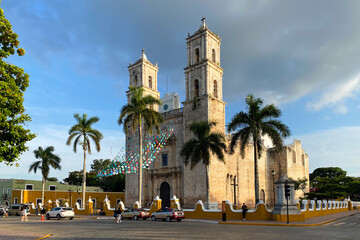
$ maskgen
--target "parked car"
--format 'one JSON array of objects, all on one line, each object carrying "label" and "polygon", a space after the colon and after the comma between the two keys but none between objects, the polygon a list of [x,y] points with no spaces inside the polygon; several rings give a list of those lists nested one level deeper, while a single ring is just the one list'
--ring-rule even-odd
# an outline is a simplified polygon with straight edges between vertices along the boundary
[{"label": "parked car", "polygon": [[74,216],[74,212],[72,208],[68,207],[55,207],[46,213],[46,219],[49,220],[51,219],[49,218],[56,218],[59,220],[62,218],[68,218],[71,220],[73,220]]},{"label": "parked car", "polygon": [[25,207],[27,213],[29,213],[30,209],[30,206],[31,205],[23,203],[25,204],[16,204],[11,205],[11,206],[8,210],[8,214],[9,216],[14,215],[15,215],[19,216],[20,214],[20,210],[22,205]]},{"label": "parked car", "polygon": [[145,220],[150,217],[150,216],[149,212],[145,211],[145,210],[141,208],[139,209],[129,209],[125,210],[122,214],[122,219],[126,218],[131,219],[138,220],[139,218],[143,218],[141,219]]},{"label": "parked car", "polygon": [[173,219],[177,220],[179,223],[183,218],[184,220],[184,213],[181,211],[176,209],[166,208],[165,209],[161,209],[151,214],[151,219],[154,221],[158,220],[156,219],[161,219],[164,221],[170,222]]}]

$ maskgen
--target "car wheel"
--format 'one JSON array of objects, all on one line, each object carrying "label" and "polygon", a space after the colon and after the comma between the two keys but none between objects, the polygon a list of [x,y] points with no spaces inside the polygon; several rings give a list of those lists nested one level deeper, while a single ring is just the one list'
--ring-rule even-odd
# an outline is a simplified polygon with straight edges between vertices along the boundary
[{"label": "car wheel", "polygon": [[171,220],[171,219],[168,215],[166,218],[166,222],[170,222]]},{"label": "car wheel", "polygon": [[68,218],[71,220],[73,220],[73,217]]},{"label": "car wheel", "polygon": [[56,220],[60,220],[61,218],[62,217],[58,214],[56,218],[58,219]]},{"label": "car wheel", "polygon": [[48,213],[46,216],[47,221],[48,220],[50,220],[50,217]]},{"label": "car wheel", "polygon": [[138,220],[138,216],[135,215],[133,218],[135,221]]},{"label": "car wheel", "polygon": [[11,216],[11,213],[9,211],[8,216]]},{"label": "car wheel", "polygon": [[148,218],[143,218],[143,220],[146,220]]},{"label": "car wheel", "polygon": [[156,221],[156,217],[153,215],[151,218],[152,221]]},{"label": "car wheel", "polygon": [[181,222],[182,219],[177,219],[178,222]]}]

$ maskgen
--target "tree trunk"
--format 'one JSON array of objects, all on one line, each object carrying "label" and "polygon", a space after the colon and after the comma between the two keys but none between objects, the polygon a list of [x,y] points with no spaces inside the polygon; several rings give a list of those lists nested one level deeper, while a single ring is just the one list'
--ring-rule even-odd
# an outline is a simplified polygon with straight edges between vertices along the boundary
[{"label": "tree trunk", "polygon": [[255,186],[255,200],[256,200],[255,204],[257,204],[259,201],[259,180],[258,171],[257,154],[257,148],[256,143],[258,142],[254,140],[254,170]]},{"label": "tree trunk", "polygon": [[139,127],[139,165],[138,163],[139,167],[138,175],[139,173],[138,179],[138,183],[139,203],[139,207],[143,206],[142,205],[142,201],[141,203],[142,197],[142,161],[143,163],[142,154],[142,130],[141,121],[138,122],[140,122]]},{"label": "tree trunk", "polygon": [[45,183],[45,179],[43,175],[42,182],[42,189],[41,202],[44,207],[44,195]]},{"label": "tree trunk", "polygon": [[207,209],[211,208],[210,207],[210,201],[209,186],[209,165],[206,165],[206,191],[207,205]]},{"label": "tree trunk", "polygon": [[[84,154],[83,171],[83,175],[82,192],[82,206],[80,207],[84,208],[85,206],[85,201],[86,185],[86,148],[84,144]],[[85,145],[85,140],[84,143]]]}]

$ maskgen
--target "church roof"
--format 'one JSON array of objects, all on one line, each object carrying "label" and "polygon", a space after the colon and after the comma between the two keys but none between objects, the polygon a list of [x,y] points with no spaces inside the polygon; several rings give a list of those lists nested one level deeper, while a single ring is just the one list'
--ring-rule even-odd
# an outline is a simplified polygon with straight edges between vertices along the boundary
[{"label": "church roof", "polygon": [[205,17],[204,16],[201,20],[202,22],[198,30],[192,35],[188,34],[188,36],[187,40],[196,35],[204,31],[207,31],[215,37],[219,39],[220,41],[220,38],[218,34],[216,34],[209,30],[205,21]]},{"label": "church roof", "polygon": [[130,61],[129,66],[130,67],[139,63],[144,62],[151,64],[152,66],[156,66],[158,64],[154,65],[148,60],[146,55],[145,53],[145,49],[142,49],[142,54],[140,58],[141,59],[139,59],[133,64],[132,65]]}]

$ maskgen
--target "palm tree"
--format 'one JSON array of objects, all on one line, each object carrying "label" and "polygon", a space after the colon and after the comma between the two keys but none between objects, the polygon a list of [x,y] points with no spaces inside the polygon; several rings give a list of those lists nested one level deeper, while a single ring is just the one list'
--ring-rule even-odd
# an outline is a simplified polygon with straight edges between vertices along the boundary
[{"label": "palm tree", "polygon": [[209,175],[210,155],[210,151],[217,156],[219,160],[225,163],[224,157],[224,153],[226,150],[225,138],[223,134],[219,132],[210,132],[211,128],[217,124],[214,122],[201,121],[203,122],[196,122],[190,125],[190,130],[196,137],[185,143],[180,153],[184,160],[185,165],[190,163],[191,170],[195,166],[201,161],[206,167],[206,189],[207,205],[208,207],[210,202],[209,189]]},{"label": "palm tree", "polygon": [[44,194],[45,182],[48,178],[50,167],[61,170],[61,168],[60,164],[61,160],[60,157],[54,154],[54,148],[53,146],[49,146],[44,149],[42,147],[38,147],[38,149],[33,151],[36,159],[42,159],[34,162],[30,165],[29,172],[34,171],[35,174],[38,169],[42,171],[42,195],[41,200],[43,205],[44,203]]},{"label": "palm tree", "polygon": [[245,148],[252,140],[254,151],[254,164],[255,186],[255,193],[256,205],[259,201],[259,185],[258,166],[257,159],[261,157],[262,147],[262,142],[261,137],[267,134],[271,139],[277,151],[281,151],[283,144],[282,139],[291,135],[289,128],[280,121],[275,119],[281,117],[281,111],[273,104],[264,106],[262,109],[263,100],[259,98],[256,98],[251,94],[246,97],[246,101],[248,112],[246,113],[241,111],[234,116],[228,126],[228,132],[231,132],[230,154],[233,154],[235,146],[239,141],[241,157],[244,157],[245,153]]},{"label": "palm tree", "polygon": [[82,190],[83,194],[82,199],[82,205],[84,206],[85,202],[86,184],[86,151],[91,155],[90,139],[92,139],[95,144],[96,149],[99,153],[100,149],[100,141],[104,136],[97,130],[92,128],[92,125],[99,121],[99,117],[92,117],[88,119],[87,114],[83,114],[82,117],[78,114],[74,114],[74,118],[76,119],[77,123],[69,129],[69,136],[66,143],[68,145],[70,145],[72,140],[75,138],[73,145],[73,149],[76,154],[77,149],[77,145],[82,145],[84,153],[83,172],[83,179]]},{"label": "palm tree", "polygon": [[139,168],[138,185],[139,203],[141,207],[142,191],[142,164],[143,162],[142,157],[143,125],[144,123],[145,127],[145,131],[151,134],[154,127],[158,133],[159,131],[159,124],[163,123],[164,121],[162,114],[152,109],[152,106],[156,104],[161,105],[161,101],[150,95],[144,96],[143,97],[144,91],[142,87],[137,88],[132,86],[129,87],[131,97],[130,102],[122,107],[120,115],[118,119],[118,124],[123,126],[124,132],[128,135],[128,129],[129,125],[133,134],[137,128],[138,132],[139,142]]}]

